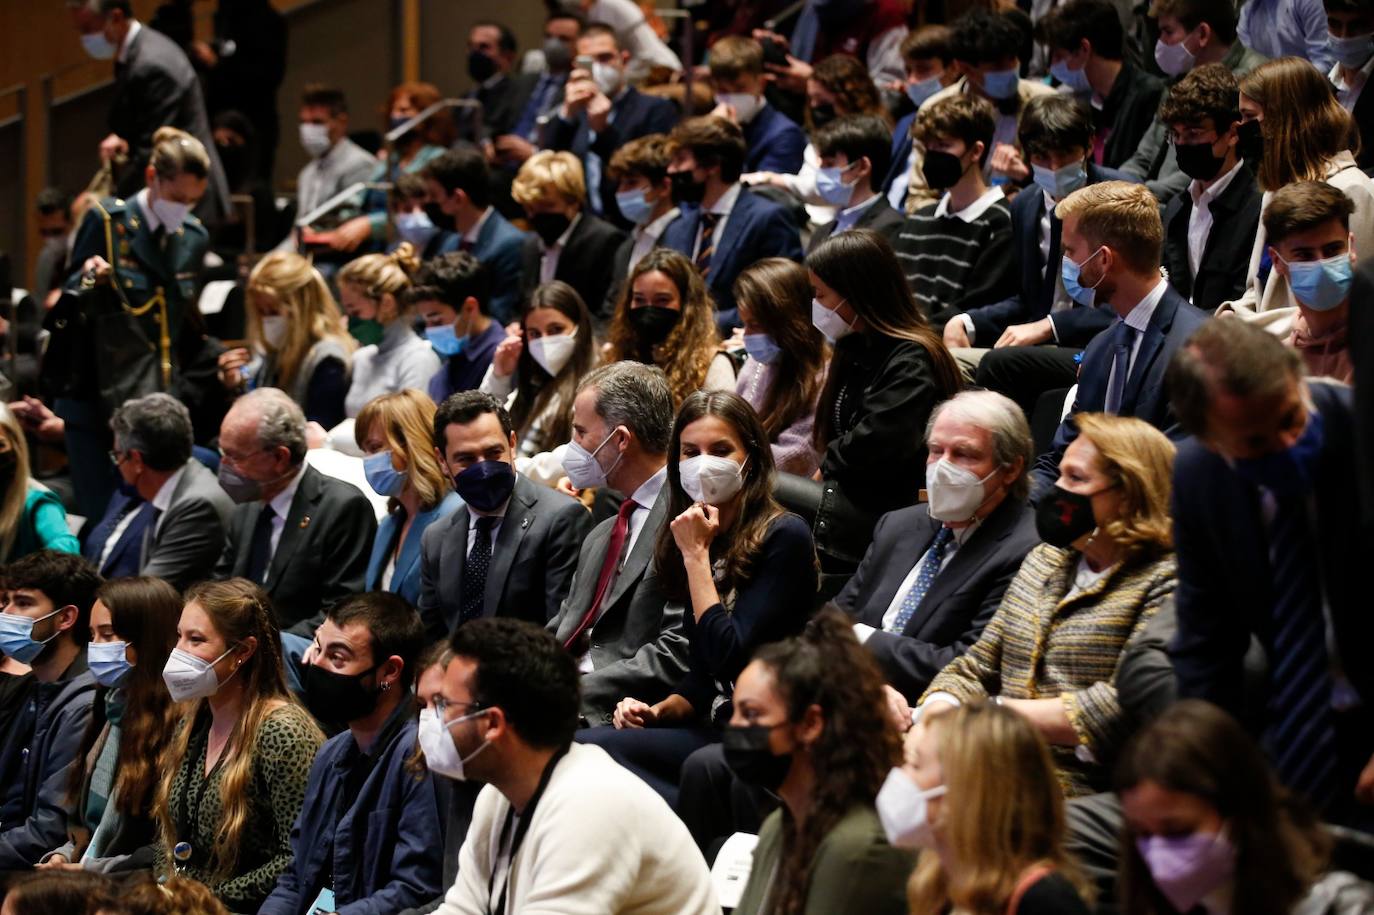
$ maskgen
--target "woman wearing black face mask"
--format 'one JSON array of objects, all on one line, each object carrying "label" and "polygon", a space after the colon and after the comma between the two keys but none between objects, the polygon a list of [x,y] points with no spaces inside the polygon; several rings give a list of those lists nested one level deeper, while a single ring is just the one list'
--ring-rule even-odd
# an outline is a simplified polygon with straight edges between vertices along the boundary
[{"label": "woman wearing black face mask", "polygon": [[762,823],[748,882],[736,911],[737,915],[854,912],[878,915],[906,913],[905,882],[914,860],[910,852],[890,847],[873,805],[890,768],[900,760],[898,737],[885,713],[881,675],[870,654],[857,642],[847,617],[832,607],[821,611],[798,637],[761,648],[736,682],[733,715],[724,737],[724,757],[740,779],[778,795],[783,805]]},{"label": "woman wearing black face mask", "polygon": [[611,321],[606,356],[608,362],[631,359],[663,368],[677,405],[689,394],[697,390],[734,390],[736,381],[734,363],[722,350],[714,318],[714,307],[701,276],[687,258],[669,248],[654,248],[637,263]]},{"label": "woman wearing black face mask", "polygon": [[1122,651],[1174,591],[1177,574],[1169,506],[1174,446],[1161,432],[1141,420],[1104,414],[1079,414],[1079,435],[1066,449],[1056,486],[1039,499],[1036,522],[1043,542],[1028,555],[978,642],[935,677],[921,703],[962,702],[991,697],[1031,720],[1051,747],[1062,786],[1069,797],[1107,790],[1110,782],[1102,762],[1114,756],[1128,729],[1116,697],[1115,675]]}]

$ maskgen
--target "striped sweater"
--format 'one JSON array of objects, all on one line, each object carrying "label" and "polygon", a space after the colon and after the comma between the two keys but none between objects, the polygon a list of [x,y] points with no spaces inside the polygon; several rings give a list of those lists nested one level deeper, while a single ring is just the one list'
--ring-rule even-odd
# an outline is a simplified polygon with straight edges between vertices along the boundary
[{"label": "striped sweater", "polygon": [[1105,576],[1072,597],[1068,598],[1081,553],[1042,544],[1031,550],[978,641],[937,675],[925,693],[948,692],[963,702],[996,695],[1010,699],[1061,698],[1068,718],[1078,738],[1079,748],[1055,746],[1052,750],[1061,784],[1067,797],[1108,790],[1110,760],[1127,735],[1128,724],[1118,702],[1115,683],[1119,662],[1129,641],[1135,639],[1176,586],[1177,569],[1174,553],[1117,564]]},{"label": "striped sweater", "polygon": [[937,325],[968,309],[1000,301],[1017,293],[1016,259],[1012,249],[1012,223],[1009,209],[1002,198],[980,209],[980,200],[960,214],[937,213],[944,201],[924,207],[907,217],[894,242],[894,248],[918,305],[926,316]]}]

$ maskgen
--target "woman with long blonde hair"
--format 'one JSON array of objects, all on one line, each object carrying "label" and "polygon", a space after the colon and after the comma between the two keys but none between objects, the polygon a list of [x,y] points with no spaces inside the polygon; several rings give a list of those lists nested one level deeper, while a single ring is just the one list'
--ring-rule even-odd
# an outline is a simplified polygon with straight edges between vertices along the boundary
[{"label": "woman with long blonde hair", "polygon": [[950,910],[973,915],[1088,915],[1084,897],[1090,890],[1064,848],[1065,820],[1062,796],[1047,745],[1026,718],[993,703],[979,702],[955,709],[942,707],[925,715],[907,734],[902,767],[892,770],[877,797],[878,814],[893,845],[923,850],[908,885],[910,915],[939,915]]},{"label": "woman with long blonde hair", "polygon": [[445,518],[463,504],[440,465],[432,443],[433,425],[437,407],[427,395],[411,388],[375,398],[360,410],[354,425],[355,441],[365,456],[363,467],[368,482],[379,495],[388,497],[388,512],[379,525],[365,579],[367,590],[386,590],[400,595],[414,605],[420,594],[420,542],[429,524]]},{"label": "woman with long blonde hair", "polygon": [[219,356],[220,381],[231,391],[243,391],[248,381],[243,370],[256,350],[264,358],[252,381],[254,387],[276,387],[285,390],[302,407],[307,419],[329,429],[344,419],[344,400],[350,380],[350,356],[356,344],[347,332],[342,313],[322,275],[310,261],[295,252],[271,252],[256,264],[249,277],[245,298],[249,347],[229,350]]},{"label": "woman with long blonde hair", "polygon": [[259,586],[244,579],[202,583],[189,589],[177,628],[178,640],[162,674],[173,700],[182,704],[182,718],[162,763],[163,777],[156,802],[161,835],[155,870],[164,874],[175,873],[201,881],[232,911],[257,911],[292,858],[290,834],[302,806],[309,769],[324,738],[313,719],[286,688],[278,630],[268,596]]},{"label": "woman with long blonde hair", "polygon": [[1118,701],[1115,679],[1121,654],[1175,590],[1177,574],[1169,512],[1174,446],[1160,431],[1140,419],[1104,414],[1076,415],[1079,435],[1064,452],[1057,484],[1039,498],[1035,524],[1043,542],[1028,554],[978,641],[935,676],[921,701],[925,710],[941,702],[956,704],[990,697],[1026,718],[1050,744],[1063,790],[1070,797],[1108,790],[1111,782],[1103,761],[1112,758],[1129,734],[1129,723]]},{"label": "woman with long blonde hair", "polygon": [[337,278],[341,304],[348,317],[348,332],[363,346],[354,354],[351,381],[345,401],[346,416],[356,416],[364,405],[379,395],[409,388],[424,390],[441,365],[440,359],[427,341],[415,332],[412,310],[405,294],[420,263],[415,247],[404,241],[392,253],[363,255],[341,268]]},{"label": "woman with long blonde hair", "polygon": [[13,412],[5,404],[0,404],[0,565],[42,549],[73,553],[79,552],[79,543],[68,527],[65,508],[55,494],[31,477],[29,452],[24,432]]},{"label": "woman with long blonde hair", "polygon": [[734,390],[736,369],[728,356],[721,351],[714,306],[702,277],[688,258],[668,248],[654,248],[637,263],[626,284],[610,326],[605,363],[629,359],[660,367],[666,373],[675,404],[680,405],[689,393],[699,390]]}]

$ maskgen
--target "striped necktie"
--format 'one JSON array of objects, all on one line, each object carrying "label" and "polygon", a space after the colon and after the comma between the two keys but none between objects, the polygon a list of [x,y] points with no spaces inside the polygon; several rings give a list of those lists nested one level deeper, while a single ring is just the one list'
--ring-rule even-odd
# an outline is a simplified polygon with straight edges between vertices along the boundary
[{"label": "striped necktie", "polygon": [[695,260],[695,265],[703,278],[708,278],[715,244],[715,229],[723,214],[711,212],[702,212],[701,217],[701,248]]}]

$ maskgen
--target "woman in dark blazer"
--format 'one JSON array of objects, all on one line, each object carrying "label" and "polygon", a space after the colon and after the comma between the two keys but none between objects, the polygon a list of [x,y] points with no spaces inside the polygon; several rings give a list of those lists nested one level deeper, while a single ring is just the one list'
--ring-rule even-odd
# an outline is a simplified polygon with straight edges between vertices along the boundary
[{"label": "woman in dark blazer", "polygon": [[369,483],[378,494],[389,497],[389,511],[378,527],[365,579],[367,590],[393,591],[415,606],[420,596],[421,538],[427,526],[457,510],[463,503],[439,465],[431,441],[436,405],[424,394],[411,388],[377,397],[365,405],[356,419],[354,428],[355,440],[366,456],[363,466]]}]

